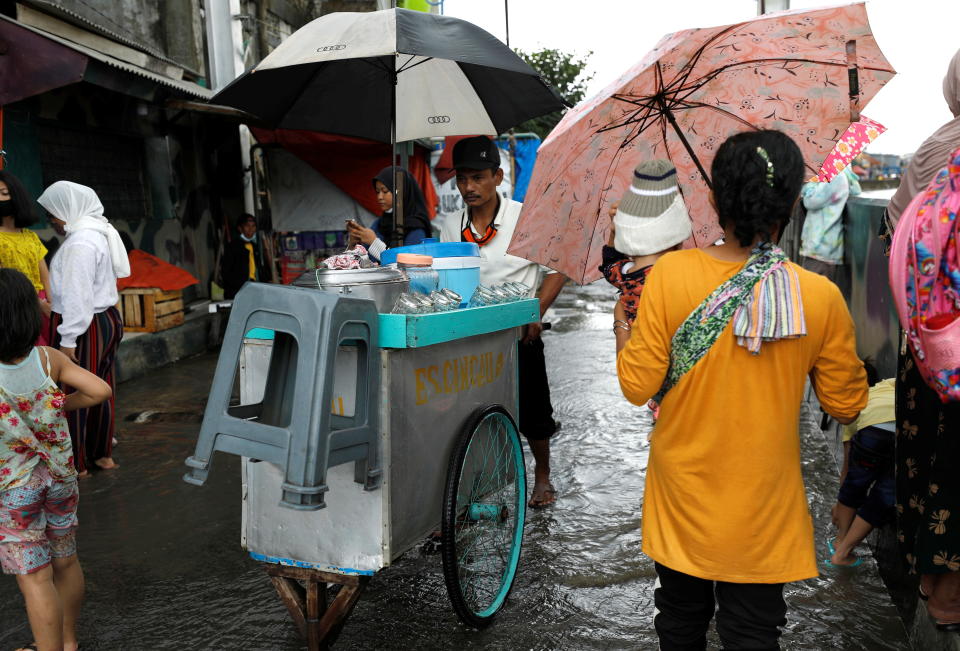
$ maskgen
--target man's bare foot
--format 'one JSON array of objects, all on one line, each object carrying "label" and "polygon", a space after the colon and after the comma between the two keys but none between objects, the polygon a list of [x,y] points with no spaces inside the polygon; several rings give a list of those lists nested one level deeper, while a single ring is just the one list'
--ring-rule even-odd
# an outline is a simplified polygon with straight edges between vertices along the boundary
[{"label": "man's bare foot", "polygon": [[85,470],[80,472],[77,474],[78,479],[85,479],[90,477],[90,475],[89,471]]},{"label": "man's bare foot", "polygon": [[94,462],[99,468],[107,470],[112,469],[119,467],[117,463],[110,457],[105,457],[98,459]]},{"label": "man's bare foot", "polygon": [[535,482],[534,489],[528,504],[531,508],[540,509],[551,505],[556,502],[556,491],[551,483],[548,481],[539,481]]}]

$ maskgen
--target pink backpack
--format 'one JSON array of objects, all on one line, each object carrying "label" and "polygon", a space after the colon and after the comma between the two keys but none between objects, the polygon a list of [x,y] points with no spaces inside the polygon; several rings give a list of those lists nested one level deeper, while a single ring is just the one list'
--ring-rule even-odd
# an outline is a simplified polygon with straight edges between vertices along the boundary
[{"label": "pink backpack", "polygon": [[889,264],[889,276],[894,300],[909,348],[926,383],[937,392],[943,402],[960,401],[960,245],[960,162],[960,148],[951,154],[948,165],[940,171],[926,189],[915,197],[901,216],[894,233]]}]

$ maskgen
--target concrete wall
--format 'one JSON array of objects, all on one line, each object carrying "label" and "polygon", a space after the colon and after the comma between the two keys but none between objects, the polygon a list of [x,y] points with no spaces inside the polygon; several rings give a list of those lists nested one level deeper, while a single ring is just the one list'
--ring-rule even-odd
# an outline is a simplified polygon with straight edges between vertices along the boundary
[{"label": "concrete wall", "polygon": [[[87,0],[60,0],[57,4],[63,9],[124,38],[161,53],[195,74],[204,76],[205,62],[200,11],[200,0],[115,0],[92,3]],[[49,9],[44,3],[33,3],[40,11]]]}]

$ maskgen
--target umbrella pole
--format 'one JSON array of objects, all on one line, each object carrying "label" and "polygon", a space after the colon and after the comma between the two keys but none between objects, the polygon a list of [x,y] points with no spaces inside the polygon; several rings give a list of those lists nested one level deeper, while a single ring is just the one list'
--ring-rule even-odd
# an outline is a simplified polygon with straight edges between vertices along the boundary
[{"label": "umbrella pole", "polygon": [[708,188],[712,191],[712,183],[705,170],[692,148],[679,127],[672,112],[666,106],[662,100],[658,100],[662,112],[667,118],[684,147],[700,172],[704,181]]},{"label": "umbrella pole", "polygon": [[[397,163],[396,106],[396,96],[398,80],[398,73],[394,70],[392,78],[394,88],[391,94],[391,166],[394,172],[391,176],[393,185],[392,189],[394,224],[393,234],[389,246],[402,246],[405,240],[403,206],[402,188],[403,188],[402,178],[398,178],[403,173],[396,169]],[[396,58],[393,65],[396,66]]]}]

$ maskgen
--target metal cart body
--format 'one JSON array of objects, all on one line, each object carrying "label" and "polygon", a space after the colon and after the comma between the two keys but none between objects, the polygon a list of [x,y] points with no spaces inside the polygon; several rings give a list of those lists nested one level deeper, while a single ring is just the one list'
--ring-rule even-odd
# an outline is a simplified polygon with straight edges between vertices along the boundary
[{"label": "metal cart body", "polygon": [[[380,315],[381,392],[380,397],[380,437],[383,478],[380,490],[366,491],[356,482],[352,463],[331,467],[328,473],[329,498],[326,507],[317,511],[294,511],[278,504],[284,474],[276,465],[244,458],[243,521],[242,543],[255,560],[346,575],[373,575],[438,529],[448,460],[465,420],[482,405],[501,404],[517,419],[517,350],[518,326],[539,319],[539,302],[533,298],[515,303],[430,315]],[[241,403],[255,403],[262,394],[270,348],[269,332],[250,332],[245,340],[240,368]],[[356,371],[356,357],[346,345],[338,350],[333,412],[352,416],[352,378]]]}]

